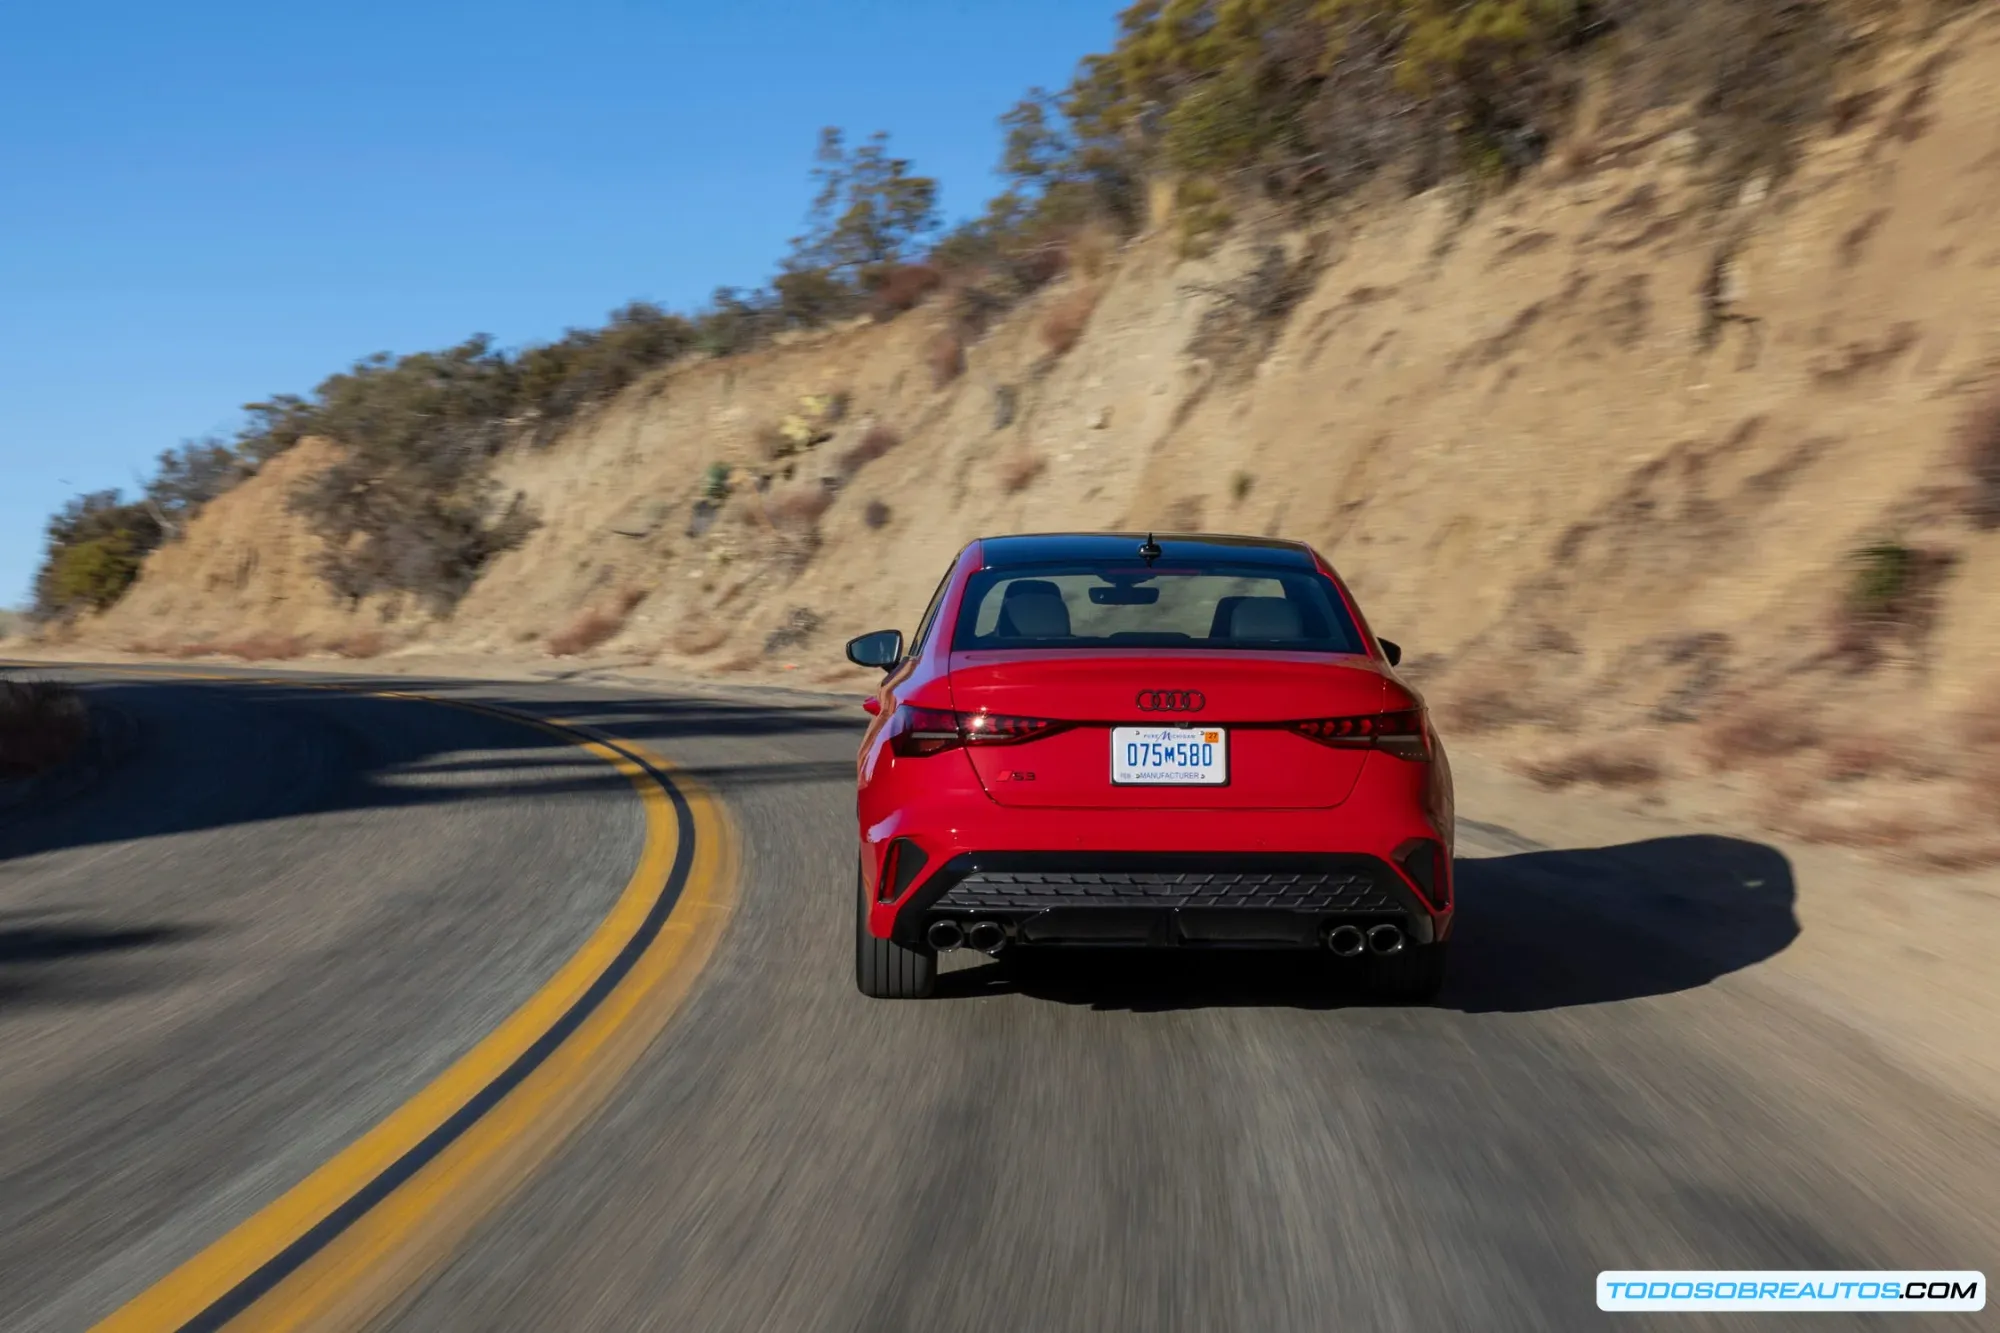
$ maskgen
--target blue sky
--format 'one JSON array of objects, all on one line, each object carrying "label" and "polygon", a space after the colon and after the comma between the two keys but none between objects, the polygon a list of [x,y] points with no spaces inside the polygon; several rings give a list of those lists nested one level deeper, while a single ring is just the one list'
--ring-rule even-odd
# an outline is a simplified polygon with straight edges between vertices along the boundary
[{"label": "blue sky", "polygon": [[1118,0],[570,0],[566,3],[272,0],[0,2],[0,607],[25,601],[48,514],[77,490],[133,485],[163,447],[236,425],[239,405],[275,392],[302,392],[363,354],[443,346],[477,330],[510,345],[551,337],[635,297],[693,307],[718,285],[758,285],[804,219],[813,146],[821,125],[891,133],[893,149],[942,180],[948,215],[973,213],[992,190],[1000,114],[1031,85],[1061,86],[1084,54],[1109,47]]}]

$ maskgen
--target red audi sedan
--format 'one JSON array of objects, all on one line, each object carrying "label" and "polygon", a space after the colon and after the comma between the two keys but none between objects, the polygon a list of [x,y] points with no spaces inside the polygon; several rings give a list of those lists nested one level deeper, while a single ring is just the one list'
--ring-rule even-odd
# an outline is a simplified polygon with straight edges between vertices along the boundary
[{"label": "red audi sedan", "polygon": [[1419,694],[1394,673],[1401,650],[1371,633],[1350,592],[1325,560],[1303,543],[1213,535],[1063,534],[990,537],[966,546],[942,580],[908,645],[897,629],[865,634],[846,645],[850,661],[885,671],[858,760],[857,986],[873,998],[923,998],[934,990],[939,952],[1101,947],[1316,950],[1386,999],[1425,1002],[1441,987],[1453,917],[1453,802],[1449,764]]}]

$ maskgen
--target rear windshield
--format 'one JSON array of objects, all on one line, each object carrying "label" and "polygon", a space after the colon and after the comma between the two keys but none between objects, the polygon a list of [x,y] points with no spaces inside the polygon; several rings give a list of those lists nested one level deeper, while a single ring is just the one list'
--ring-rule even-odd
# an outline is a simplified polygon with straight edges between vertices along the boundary
[{"label": "rear windshield", "polygon": [[1073,565],[1015,566],[980,571],[971,576],[955,627],[953,650],[1154,647],[1200,650],[1273,650],[1356,654],[1364,652],[1359,632],[1331,580],[1315,571],[1204,563],[1196,567]]}]

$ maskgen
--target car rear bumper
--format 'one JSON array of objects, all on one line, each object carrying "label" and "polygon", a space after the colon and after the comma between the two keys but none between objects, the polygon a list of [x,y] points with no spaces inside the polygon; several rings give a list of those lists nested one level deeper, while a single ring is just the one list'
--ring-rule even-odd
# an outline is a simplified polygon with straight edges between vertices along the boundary
[{"label": "car rear bumper", "polygon": [[912,947],[922,944],[934,923],[948,920],[967,930],[977,920],[999,921],[1010,943],[1028,945],[1230,948],[1315,948],[1336,925],[1395,925],[1411,944],[1431,944],[1448,934],[1451,912],[1435,910],[1390,863],[1378,857],[1352,853],[962,852],[922,879],[895,911],[891,936]]},{"label": "car rear bumper", "polygon": [[1005,923],[1016,942],[1273,947],[1316,945],[1335,924],[1393,923],[1417,944],[1447,939],[1453,919],[1452,830],[1448,782],[1434,766],[1374,755],[1346,801],[1326,809],[1035,808],[1002,806],[985,795],[960,755],[943,755],[864,788],[859,808],[863,882],[869,895],[868,931],[913,946],[942,914],[963,922],[989,916]]}]

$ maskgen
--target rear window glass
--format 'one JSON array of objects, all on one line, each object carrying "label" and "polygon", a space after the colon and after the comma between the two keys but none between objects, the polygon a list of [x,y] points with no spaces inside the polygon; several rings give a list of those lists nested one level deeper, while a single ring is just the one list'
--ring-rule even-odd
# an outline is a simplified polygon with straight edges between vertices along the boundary
[{"label": "rear window glass", "polygon": [[1197,567],[1074,565],[1014,566],[978,571],[969,580],[953,635],[953,650],[1155,647],[1201,650],[1281,650],[1355,654],[1364,652],[1359,633],[1330,579],[1314,571],[1203,563]]}]

